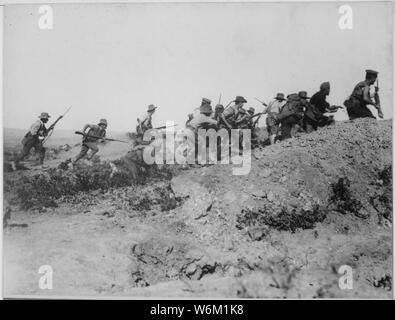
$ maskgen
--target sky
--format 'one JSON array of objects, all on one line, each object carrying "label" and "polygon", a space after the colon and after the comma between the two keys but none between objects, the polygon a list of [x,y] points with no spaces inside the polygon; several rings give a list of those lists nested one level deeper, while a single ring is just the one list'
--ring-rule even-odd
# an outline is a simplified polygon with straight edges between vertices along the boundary
[{"label": "sky", "polygon": [[[221,95],[221,103],[226,104],[240,94],[248,100],[247,106],[262,112],[263,107],[255,98],[269,102],[279,91],[287,94],[304,90],[311,96],[318,90],[321,83],[328,80],[331,84],[331,93],[327,100],[332,104],[339,105],[348,97],[356,84],[364,79],[366,68],[379,71],[381,102],[385,118],[392,118],[393,81],[392,76],[392,3],[349,3],[353,10],[353,30],[341,30],[338,25],[340,3],[207,3],[83,4],[53,4],[53,30],[42,30],[38,27],[39,5],[6,5],[4,9],[3,86],[3,127],[28,129],[42,111],[49,112],[53,120],[71,106],[71,110],[58,126],[63,129],[80,129],[87,123],[97,123],[100,118],[107,118],[110,131],[129,131],[135,129],[137,117],[141,117],[151,103],[159,106],[153,118],[154,127],[173,121],[182,127],[187,119],[187,115],[199,106],[203,97],[211,99],[214,107]],[[345,111],[339,111],[336,115],[337,120],[347,119]]]}]

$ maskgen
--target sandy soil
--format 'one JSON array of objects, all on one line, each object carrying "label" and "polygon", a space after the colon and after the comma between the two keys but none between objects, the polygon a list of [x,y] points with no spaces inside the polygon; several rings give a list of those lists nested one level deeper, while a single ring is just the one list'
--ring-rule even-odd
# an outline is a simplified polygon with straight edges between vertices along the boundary
[{"label": "sandy soil", "polygon": [[[383,180],[381,173],[392,164],[392,127],[390,121],[359,120],[354,122],[345,122],[265,148],[254,150],[251,172],[245,176],[233,176],[229,166],[209,166],[177,171],[172,179],[114,189],[105,192],[91,191],[72,199],[59,199],[57,208],[22,211],[17,204],[8,204],[12,215],[4,232],[4,296],[26,295],[192,297],[293,298],[392,298],[392,213],[392,175],[389,183]],[[332,187],[341,177],[349,180],[349,195],[357,209],[341,210],[349,201],[337,200],[331,202]],[[341,265],[350,265],[353,271],[353,290],[341,290],[338,285],[340,276],[337,271]],[[38,270],[41,265],[51,265],[53,272],[53,290],[40,290],[38,284],[40,276]],[[101,152],[102,159],[116,159],[123,155],[127,145],[107,144]],[[48,162],[50,166],[55,166],[79,150],[74,146],[71,152],[58,153],[57,158]],[[22,175],[31,175],[35,170],[4,174],[6,184]],[[163,206],[175,197],[180,200],[176,206]]]}]

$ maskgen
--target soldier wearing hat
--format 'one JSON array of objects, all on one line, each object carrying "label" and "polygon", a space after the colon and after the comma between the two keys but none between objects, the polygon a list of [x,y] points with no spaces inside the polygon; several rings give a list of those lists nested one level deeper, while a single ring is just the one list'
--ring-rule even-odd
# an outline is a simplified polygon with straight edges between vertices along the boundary
[{"label": "soldier wearing hat", "polygon": [[292,137],[291,133],[292,133],[293,129],[299,128],[303,118],[304,112],[308,103],[309,98],[306,91],[300,91],[297,95],[296,93],[288,95],[287,99],[287,103],[283,106],[277,118],[281,121],[282,140],[287,139]]},{"label": "soldier wearing hat", "polygon": [[[235,101],[234,99],[235,105],[231,106],[228,107],[223,113],[224,118],[229,126],[228,129],[236,128],[237,127],[236,122],[238,119],[239,113],[240,111],[243,107],[244,103],[247,103],[247,101],[244,97],[240,96],[236,96]],[[243,112],[244,108],[243,110],[240,112]]]},{"label": "soldier wearing hat", "polygon": [[286,102],[286,100],[283,93],[277,93],[276,97],[274,97],[274,100],[269,103],[266,109],[264,109],[263,114],[267,114],[266,121],[266,127],[268,132],[270,143],[270,144],[274,144],[278,135],[280,122],[278,119],[278,115]]},{"label": "soldier wearing hat", "polygon": [[143,134],[148,130],[153,128],[152,123],[152,117],[157,107],[155,105],[151,104],[148,107],[147,113],[140,119],[141,118],[137,118],[138,126],[137,124],[136,132],[139,134]]},{"label": "soldier wearing hat", "polygon": [[91,150],[91,154],[88,158],[88,160],[92,159],[95,154],[99,151],[98,147],[98,143],[105,141],[100,138],[105,138],[106,134],[106,129],[108,124],[106,119],[101,119],[97,125],[91,124],[86,124],[83,128],[82,132],[85,134],[82,141],[82,145],[81,150],[73,162],[74,164],[86,156],[88,151]]},{"label": "soldier wearing hat", "polygon": [[211,100],[207,99],[208,98],[203,98],[202,101],[200,108],[200,114],[196,115],[189,123],[187,127],[191,128],[191,129],[197,131],[195,130],[202,129],[217,128],[218,122],[217,120],[212,118],[211,115],[212,117],[213,112],[211,104]]},{"label": "soldier wearing hat", "polygon": [[47,135],[52,126],[47,129],[45,125],[49,121],[50,116],[47,112],[43,112],[38,116],[39,120],[35,121],[31,126],[29,131],[25,135],[22,141],[23,147],[21,152],[15,159],[12,163],[13,170],[17,170],[19,162],[23,160],[25,157],[29,155],[32,148],[39,153],[39,164],[43,165],[45,154],[45,149],[42,144],[43,140]]},{"label": "soldier wearing hat", "polygon": [[246,111],[243,107],[239,109],[238,117],[236,121],[236,124],[237,128],[242,129],[252,129],[252,123],[251,119],[255,112],[255,109],[253,108],[252,107],[247,110]]},{"label": "soldier wearing hat", "polygon": [[218,124],[218,128],[220,129],[223,128],[228,129],[226,128],[231,128],[231,126],[227,121],[224,116],[224,111],[225,109],[223,105],[221,104],[217,104],[215,108],[215,110],[212,116],[212,118],[216,120]]},{"label": "soldier wearing hat", "polygon": [[370,105],[374,106],[378,111],[378,116],[383,119],[383,114],[380,106],[377,102],[372,100],[370,96],[370,87],[377,81],[378,72],[373,70],[366,70],[365,80],[360,82],[354,87],[353,91],[348,99],[344,103],[347,109],[350,121],[357,118],[363,118],[367,117],[372,118],[376,118],[372,113],[367,106]]}]

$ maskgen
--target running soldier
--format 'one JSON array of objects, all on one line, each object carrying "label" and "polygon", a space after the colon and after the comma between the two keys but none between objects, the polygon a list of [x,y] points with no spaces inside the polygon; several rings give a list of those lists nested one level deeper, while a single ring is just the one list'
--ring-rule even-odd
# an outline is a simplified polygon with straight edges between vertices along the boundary
[{"label": "running soldier", "polygon": [[42,112],[40,115],[38,120],[32,124],[29,131],[25,135],[22,141],[23,148],[21,152],[15,159],[12,163],[12,170],[18,170],[19,162],[23,160],[25,157],[29,155],[32,148],[39,153],[39,164],[43,166],[45,155],[45,149],[43,145],[43,141],[44,139],[52,128],[52,125],[47,129],[45,125],[49,121],[50,116],[47,112]]},{"label": "running soldier", "polygon": [[83,129],[82,132],[84,135],[82,142],[81,152],[78,154],[76,158],[73,162],[73,164],[77,163],[78,161],[86,156],[89,150],[91,150],[91,155],[86,159],[91,160],[95,154],[99,151],[98,147],[98,143],[105,141],[103,140],[106,136],[107,120],[105,119],[101,119],[98,124],[99,125],[86,124]]},{"label": "running soldier", "polygon": [[153,128],[152,123],[152,117],[157,107],[152,104],[148,106],[148,109],[146,114],[142,119],[138,118],[137,119],[138,124],[136,129],[136,133],[139,134],[144,134],[148,130]]}]

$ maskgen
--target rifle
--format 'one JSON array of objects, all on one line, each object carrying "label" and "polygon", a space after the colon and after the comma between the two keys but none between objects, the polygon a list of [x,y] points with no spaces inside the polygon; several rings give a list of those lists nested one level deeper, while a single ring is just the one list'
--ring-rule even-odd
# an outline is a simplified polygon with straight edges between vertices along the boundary
[{"label": "rifle", "polygon": [[218,104],[222,103],[221,102],[222,93],[220,93]]},{"label": "rifle", "polygon": [[225,108],[226,109],[236,100],[233,100],[229,102]]},{"label": "rifle", "polygon": [[49,138],[52,135],[54,128],[59,121],[66,115],[71,108],[71,105],[64,113],[63,115],[59,116],[49,128],[48,128],[46,137],[43,139],[42,144],[44,144]]},{"label": "rifle", "polygon": [[256,100],[266,107],[267,107],[267,104],[264,102],[256,98],[255,97]]},{"label": "rifle", "polygon": [[250,120],[258,116],[260,116],[264,113],[262,112],[260,113],[258,113],[254,115],[250,118]]},{"label": "rifle", "polygon": [[376,104],[376,107],[378,111],[378,116],[381,118],[383,118],[383,114],[381,109],[380,98],[378,93],[379,89],[379,82],[377,77],[377,85],[375,87],[374,99]]},{"label": "rifle", "polygon": [[264,113],[262,112],[260,113],[258,113],[253,116],[252,116],[250,120],[254,118],[254,117],[258,117],[257,118],[253,123],[253,127],[255,127],[261,117]]},{"label": "rifle", "polygon": [[169,126],[164,126],[153,128],[154,129],[159,130],[167,128],[169,128],[174,127],[179,125],[177,124]]},{"label": "rifle", "polygon": [[75,134],[81,135],[88,138],[93,138],[102,140],[111,141],[126,143],[130,143],[129,142],[121,140],[109,138],[106,138],[93,135],[89,135],[80,131],[75,131]]}]

